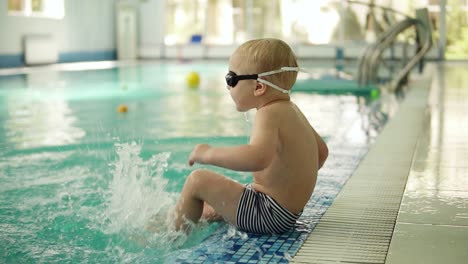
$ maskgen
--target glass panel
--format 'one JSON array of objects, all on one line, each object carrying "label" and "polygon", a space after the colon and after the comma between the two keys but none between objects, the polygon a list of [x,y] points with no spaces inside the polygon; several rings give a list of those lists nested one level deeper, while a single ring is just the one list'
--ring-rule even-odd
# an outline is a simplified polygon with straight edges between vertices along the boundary
[{"label": "glass panel", "polygon": [[39,3],[41,9],[39,11],[41,16],[58,19],[63,19],[65,15],[64,1],[62,0],[39,0],[40,4]]},{"label": "glass panel", "polygon": [[338,9],[339,5],[336,1],[328,0],[315,1],[301,0],[282,0],[281,2],[283,23],[282,24],[282,33],[285,38],[295,42],[317,44],[325,44],[335,42],[338,35],[340,24],[340,13]]},{"label": "glass panel", "polygon": [[23,5],[22,0],[8,0],[8,11],[22,11],[23,9]]},{"label": "glass panel", "polygon": [[41,12],[43,11],[42,0],[32,0],[31,4],[31,8],[33,12]]},{"label": "glass panel", "polygon": [[[291,43],[326,44],[344,44],[350,42],[372,42],[392,25],[402,20],[407,16],[415,17],[415,9],[428,6],[433,25],[436,41],[437,37],[439,9],[437,8],[438,0],[410,0],[406,1],[382,0],[343,1],[337,0],[269,0],[167,0],[167,34],[165,40],[166,45],[183,44],[193,42],[195,36],[201,37],[204,44],[226,44],[241,43],[248,39],[255,38],[272,37],[281,38]],[[415,41],[415,30],[411,28],[398,35],[398,41]],[[464,31],[456,36],[467,35]]]},{"label": "glass panel", "polygon": [[[167,0],[167,34],[165,38],[165,42],[167,45],[182,44],[186,44],[191,42],[193,36],[202,34],[205,30],[205,10],[207,10],[207,0],[199,0],[195,1],[191,0]],[[210,0],[211,4],[214,1]]]},{"label": "glass panel", "polygon": [[440,37],[440,1],[438,0],[429,0],[428,3],[429,18],[430,18],[432,24],[431,24],[433,32],[433,46],[440,45],[439,35]]},{"label": "glass panel", "polygon": [[447,27],[446,31],[447,43],[446,48],[445,55],[447,59],[468,59],[468,0],[447,0],[447,8],[446,21]]},{"label": "glass panel", "polygon": [[232,0],[233,12],[232,17],[233,15],[234,41],[237,43],[241,43],[250,38],[273,37],[282,37],[282,27],[281,4],[280,0],[263,1],[259,0]]},{"label": "glass panel", "polygon": [[46,18],[61,19],[65,16],[64,4],[64,0],[8,0],[8,9],[9,15],[29,17],[37,17]]},{"label": "glass panel", "polygon": [[[234,40],[234,23],[233,18],[234,10],[232,0],[208,0],[206,11],[202,11],[206,13],[206,26],[204,31],[205,39],[204,43],[209,44],[232,44]],[[205,13],[202,13],[201,16],[205,18]]]}]

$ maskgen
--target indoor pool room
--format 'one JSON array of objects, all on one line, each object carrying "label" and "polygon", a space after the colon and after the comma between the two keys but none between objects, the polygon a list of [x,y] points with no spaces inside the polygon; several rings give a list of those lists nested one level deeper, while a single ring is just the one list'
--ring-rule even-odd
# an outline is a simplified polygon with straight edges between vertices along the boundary
[{"label": "indoor pool room", "polygon": [[[385,263],[390,264],[465,263],[468,258],[468,119],[464,113],[468,108],[468,0],[360,0],[210,0],[0,0],[0,263]],[[294,215],[286,229],[275,229]]]}]

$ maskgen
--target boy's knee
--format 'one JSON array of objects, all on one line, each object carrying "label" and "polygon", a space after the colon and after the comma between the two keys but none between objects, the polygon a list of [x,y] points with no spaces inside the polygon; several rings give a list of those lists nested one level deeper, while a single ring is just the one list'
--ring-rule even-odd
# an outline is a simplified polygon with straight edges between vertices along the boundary
[{"label": "boy's knee", "polygon": [[192,187],[196,187],[197,185],[201,185],[205,184],[203,183],[206,177],[205,178],[206,173],[207,175],[206,170],[202,169],[198,169],[196,170],[195,170],[188,176],[186,180],[186,184],[188,184],[192,186]]}]

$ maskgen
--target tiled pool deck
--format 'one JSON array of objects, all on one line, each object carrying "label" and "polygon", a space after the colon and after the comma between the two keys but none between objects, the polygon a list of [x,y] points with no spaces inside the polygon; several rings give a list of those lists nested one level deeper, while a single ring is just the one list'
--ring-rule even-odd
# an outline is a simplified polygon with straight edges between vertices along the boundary
[{"label": "tiled pool deck", "polygon": [[411,89],[396,115],[386,126],[365,158],[292,261],[294,263],[388,263],[392,264],[411,263],[465,263],[468,258],[468,239],[468,161],[467,119],[468,103],[468,63],[439,63],[432,69],[433,78],[431,82],[425,84],[423,80],[413,82]]},{"label": "tiled pool deck", "polygon": [[445,263],[457,264],[467,263],[468,257],[468,117],[468,63],[455,62],[453,63],[442,63],[437,65],[429,97],[425,119],[414,154],[406,186],[386,262],[390,264]]}]

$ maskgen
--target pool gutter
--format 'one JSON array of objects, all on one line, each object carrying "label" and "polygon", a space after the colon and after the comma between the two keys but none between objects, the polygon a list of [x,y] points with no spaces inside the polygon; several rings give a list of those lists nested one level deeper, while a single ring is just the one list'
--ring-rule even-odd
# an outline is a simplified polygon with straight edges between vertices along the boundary
[{"label": "pool gutter", "polygon": [[431,82],[431,69],[426,69],[424,76],[412,81],[409,89],[396,114],[386,125],[376,139],[370,150],[310,235],[290,263],[385,263],[386,258],[407,180],[418,139],[421,133],[425,119],[427,119],[426,110]]}]

